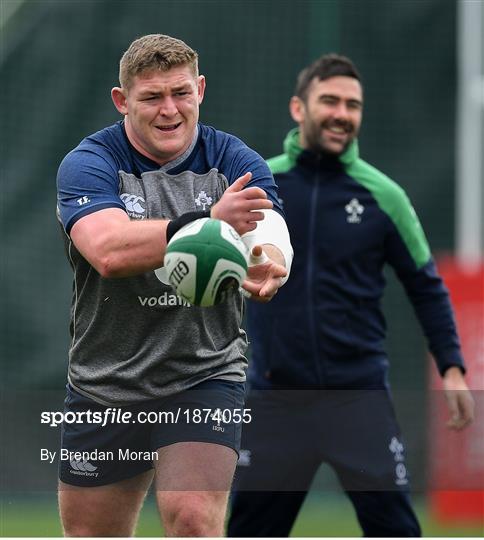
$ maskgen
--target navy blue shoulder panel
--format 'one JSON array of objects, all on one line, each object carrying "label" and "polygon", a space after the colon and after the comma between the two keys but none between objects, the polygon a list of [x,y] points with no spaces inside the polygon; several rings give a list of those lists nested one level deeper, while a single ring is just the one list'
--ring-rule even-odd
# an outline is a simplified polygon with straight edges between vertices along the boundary
[{"label": "navy blue shoulder panel", "polygon": [[[57,178],[59,217],[68,234],[73,223],[85,215],[102,208],[112,207],[126,209],[119,196],[119,172],[123,171],[140,177],[143,172],[160,169],[158,164],[136,151],[128,141],[121,121],[113,125],[86,137],[77,147],[66,155],[59,167]],[[265,190],[275,209],[282,214],[282,210],[277,197],[277,189],[271,173],[263,158],[235,136],[217,130],[199,123],[199,137],[193,150],[186,160],[172,169],[167,169],[167,174],[177,174],[188,169],[198,174],[204,174],[214,168],[227,179],[229,185],[246,172],[252,172],[253,177],[248,186],[258,186]]]}]

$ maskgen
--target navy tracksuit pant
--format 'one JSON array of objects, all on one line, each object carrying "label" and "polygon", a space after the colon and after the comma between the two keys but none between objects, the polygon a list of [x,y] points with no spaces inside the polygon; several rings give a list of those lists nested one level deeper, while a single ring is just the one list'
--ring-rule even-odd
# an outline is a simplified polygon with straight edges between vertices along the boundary
[{"label": "navy tracksuit pant", "polygon": [[[342,486],[353,504],[364,535],[374,537],[402,537],[421,536],[420,528],[410,504],[404,449],[390,396],[386,390],[292,391],[251,391],[246,407],[251,409],[252,421],[243,428],[241,455],[237,469],[232,496],[228,535],[234,537],[261,537],[288,536],[316,472],[322,462],[328,463],[335,471]],[[324,522],[319,533],[324,534]]]}]

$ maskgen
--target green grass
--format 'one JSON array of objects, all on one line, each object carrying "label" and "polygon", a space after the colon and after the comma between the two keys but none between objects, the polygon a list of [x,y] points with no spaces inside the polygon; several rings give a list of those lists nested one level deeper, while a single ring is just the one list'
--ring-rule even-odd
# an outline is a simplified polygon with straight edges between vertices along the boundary
[{"label": "green grass", "polygon": [[[7,537],[52,537],[61,536],[61,530],[58,519],[55,494],[40,494],[35,496],[15,497],[3,496],[0,500],[0,537]],[[326,536],[339,537],[356,537],[361,536],[352,508],[348,500],[341,495],[312,493],[308,498],[297,520],[292,535],[296,537]],[[421,522],[424,536],[455,537],[483,537],[483,524],[444,526],[433,520],[426,510],[425,499],[417,499],[415,506]],[[137,531],[137,536],[142,537],[160,536],[162,531],[153,498],[149,497],[143,509]]]}]

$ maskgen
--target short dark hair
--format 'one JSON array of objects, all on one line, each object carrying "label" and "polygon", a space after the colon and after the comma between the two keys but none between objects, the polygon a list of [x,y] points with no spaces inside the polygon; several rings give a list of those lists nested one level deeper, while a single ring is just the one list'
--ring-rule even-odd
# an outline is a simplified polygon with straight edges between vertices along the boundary
[{"label": "short dark hair", "polygon": [[317,77],[319,81],[325,80],[337,76],[345,76],[355,78],[361,83],[361,76],[356,67],[350,59],[344,56],[335,53],[331,53],[322,56],[301,71],[298,76],[295,91],[295,95],[304,101],[306,100],[308,89],[313,79]]},{"label": "short dark hair", "polygon": [[144,72],[159,70],[165,72],[174,67],[186,65],[190,67],[195,77],[198,76],[198,54],[184,42],[181,40],[167,35],[159,34],[150,34],[141,37],[132,42],[127,50],[123,55],[120,62],[119,78],[121,86],[126,89],[130,89],[132,85],[134,77]]}]

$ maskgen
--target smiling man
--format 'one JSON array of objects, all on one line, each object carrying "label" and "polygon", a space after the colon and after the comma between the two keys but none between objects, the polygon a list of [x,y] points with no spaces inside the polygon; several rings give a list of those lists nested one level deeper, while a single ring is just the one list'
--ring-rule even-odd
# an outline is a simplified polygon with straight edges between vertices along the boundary
[{"label": "smiling man", "polygon": [[112,98],[118,111],[125,116],[125,128],[127,137],[136,150],[161,165],[180,156],[191,141],[197,127],[199,106],[203,99],[205,88],[205,78],[197,74],[194,67],[183,65],[173,67],[167,72],[145,71],[128,78],[130,73],[127,67],[126,72],[120,75],[122,87],[115,87],[112,91]]},{"label": "smiling man", "polygon": [[320,80],[316,77],[299,90],[299,94],[291,99],[290,108],[293,119],[303,127],[299,135],[301,147],[318,153],[323,149],[325,153],[338,155],[342,154],[357,135],[361,126],[363,101],[362,88],[358,79],[343,75],[335,75],[329,78]]},{"label": "smiling man", "polygon": [[[133,536],[138,514],[153,477],[162,521],[168,536],[218,536],[222,535],[227,499],[239,449],[244,396],[246,335],[241,326],[243,297],[240,291],[233,290],[221,304],[210,308],[191,306],[177,298],[162,271],[166,245],[175,232],[190,221],[208,216],[229,222],[244,238],[256,260],[243,284],[245,295],[256,301],[269,302],[287,276],[293,254],[272,175],[262,158],[237,138],[199,123],[199,108],[205,93],[205,78],[198,73],[197,53],[179,39],[157,34],[139,38],[131,44],[120,61],[120,86],[112,89],[112,99],[123,120],[86,138],[62,160],[58,173],[58,216],[74,278],[66,412],[78,414],[121,408],[128,423],[117,419],[104,425],[82,422],[62,426],[62,448],[76,455],[95,455],[102,452],[115,457],[109,460],[74,458],[60,462],[59,507],[66,536]],[[235,412],[220,430],[219,410]],[[163,419],[151,424],[145,419],[154,416]]]},{"label": "smiling man", "polygon": [[347,57],[333,54],[322,56],[300,73],[290,105],[291,116],[299,126],[288,134],[284,144],[285,153],[268,161],[277,183],[296,252],[290,281],[269,305],[248,305],[248,327],[252,348],[249,402],[255,420],[244,428],[240,464],[229,527],[229,536],[288,536],[312,481],[322,461],[331,465],[354,507],[365,537],[419,536],[420,528],[410,503],[405,449],[394,413],[388,382],[388,358],[384,349],[385,325],[381,304],[385,286],[384,265],[391,265],[403,285],[422,325],[443,380],[449,404],[449,428],[460,430],[473,420],[473,401],[464,380],[464,365],[448,293],[438,275],[424,233],[408,198],[398,185],[358,156],[357,138],[362,119],[363,93],[360,74]]}]

